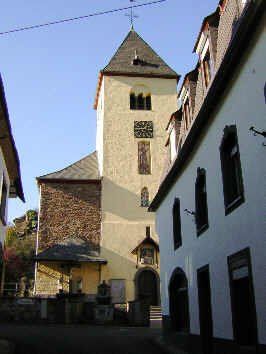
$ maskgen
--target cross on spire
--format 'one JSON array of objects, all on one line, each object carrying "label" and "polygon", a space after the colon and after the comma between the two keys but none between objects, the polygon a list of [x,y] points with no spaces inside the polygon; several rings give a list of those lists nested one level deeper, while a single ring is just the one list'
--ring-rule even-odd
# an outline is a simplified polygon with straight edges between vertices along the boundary
[{"label": "cross on spire", "polygon": [[[131,30],[133,30],[133,22],[134,18],[138,18],[138,15],[135,15],[132,10],[132,9],[131,7],[130,13],[126,14],[125,15],[125,16],[130,18],[131,24]],[[130,2],[135,2],[135,0],[130,0]]]}]

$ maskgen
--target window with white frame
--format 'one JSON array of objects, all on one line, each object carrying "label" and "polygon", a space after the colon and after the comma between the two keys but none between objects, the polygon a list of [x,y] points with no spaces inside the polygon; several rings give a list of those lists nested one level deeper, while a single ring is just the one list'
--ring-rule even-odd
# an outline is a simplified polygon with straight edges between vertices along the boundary
[{"label": "window with white frame", "polygon": [[213,71],[211,59],[210,52],[209,48],[208,48],[203,60],[203,67],[204,75],[205,85],[207,88],[209,84],[213,75]]}]

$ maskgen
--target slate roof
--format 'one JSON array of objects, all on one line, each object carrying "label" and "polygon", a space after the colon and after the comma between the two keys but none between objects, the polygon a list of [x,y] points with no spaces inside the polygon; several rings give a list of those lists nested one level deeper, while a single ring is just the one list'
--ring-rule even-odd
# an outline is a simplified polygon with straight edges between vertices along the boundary
[{"label": "slate roof", "polygon": [[97,156],[97,152],[94,152],[86,157],[61,170],[56,172],[51,173],[43,176],[37,177],[37,180],[43,179],[47,180],[51,179],[79,180],[98,180],[101,178],[100,175]]},{"label": "slate roof", "polygon": [[[140,76],[143,75],[155,75],[162,76],[179,79],[180,76],[166,64],[154,50],[133,30],[130,30],[127,36],[115,54],[112,58],[109,63],[102,71],[103,74],[107,73],[128,74],[132,74]],[[137,51],[137,55],[139,60],[139,65],[132,65],[132,62],[135,58],[135,51]]]},{"label": "slate roof", "polygon": [[42,261],[49,261],[80,262],[94,262],[107,263],[107,260],[100,256],[100,247],[97,247],[85,242],[85,241],[78,236],[72,235],[63,240],[57,244],[47,249],[35,256],[35,261],[39,262]]},{"label": "slate roof", "polygon": [[243,13],[243,17],[239,20],[221,64],[213,79],[211,86],[204,100],[180,152],[171,165],[169,171],[162,182],[155,196],[148,209],[149,212],[156,212],[156,211],[176,181],[191,155],[191,154],[197,146],[199,139],[202,139],[202,134],[206,128],[215,117],[215,109],[220,103],[224,93],[229,89],[232,84],[232,79],[236,71],[239,70],[239,58],[243,58],[246,51],[253,39],[256,33],[255,28],[261,24],[263,20],[265,2],[260,1],[248,2]]},{"label": "slate roof", "polygon": [[150,244],[154,246],[155,248],[155,249],[159,250],[159,244],[149,236],[146,236],[132,251],[131,253],[134,254],[141,245],[146,244]]}]

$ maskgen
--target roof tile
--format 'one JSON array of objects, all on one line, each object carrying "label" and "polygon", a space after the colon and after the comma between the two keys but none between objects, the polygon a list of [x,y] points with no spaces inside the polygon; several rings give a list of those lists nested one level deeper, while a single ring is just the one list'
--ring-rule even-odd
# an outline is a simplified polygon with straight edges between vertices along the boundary
[{"label": "roof tile", "polygon": [[[135,75],[151,75],[168,76],[172,78],[179,78],[179,75],[167,65],[153,49],[133,30],[130,30],[127,36],[115,54],[112,58],[109,63],[102,71],[102,73],[134,74]],[[135,54],[137,54],[138,60],[138,65],[133,65],[132,62],[135,58]]]},{"label": "roof tile", "polygon": [[56,172],[51,173],[43,176],[37,177],[37,179],[55,179],[78,180],[96,180],[101,178],[100,175],[97,156],[97,152],[94,152],[86,157],[61,170]]}]

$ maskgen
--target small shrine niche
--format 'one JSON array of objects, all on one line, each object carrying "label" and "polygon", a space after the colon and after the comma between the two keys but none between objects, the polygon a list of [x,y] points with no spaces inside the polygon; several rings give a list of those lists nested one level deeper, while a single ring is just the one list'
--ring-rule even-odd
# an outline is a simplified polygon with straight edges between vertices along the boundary
[{"label": "small shrine niche", "polygon": [[136,247],[131,253],[135,255],[136,255],[136,268],[138,268],[139,264],[143,266],[147,265],[148,266],[153,266],[158,267],[158,257],[159,247],[158,243],[151,238],[150,233],[150,226],[146,226],[146,236]]}]

